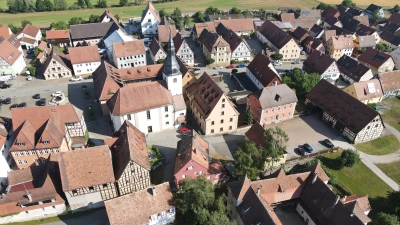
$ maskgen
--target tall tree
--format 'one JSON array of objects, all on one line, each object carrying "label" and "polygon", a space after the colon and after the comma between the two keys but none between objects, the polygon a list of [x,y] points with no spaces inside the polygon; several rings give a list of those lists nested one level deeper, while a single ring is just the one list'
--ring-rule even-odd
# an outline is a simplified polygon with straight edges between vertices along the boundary
[{"label": "tall tree", "polygon": [[58,30],[67,30],[69,29],[69,25],[64,21],[60,21],[58,22],[54,22],[50,24],[50,28]]},{"label": "tall tree", "polygon": [[182,28],[183,21],[182,14],[181,10],[179,8],[175,8],[175,9],[172,14],[172,16],[171,14],[172,19],[175,23],[176,28],[179,30]]},{"label": "tall tree", "polygon": [[44,0],[45,10],[46,11],[53,11],[55,10],[54,3],[50,0]]},{"label": "tall tree", "polygon": [[270,128],[266,130],[265,131],[263,135],[263,140],[265,144],[266,148],[265,151],[270,163],[271,163],[271,168],[273,167],[275,162],[279,162],[285,152],[286,148],[285,144],[289,139],[287,134],[280,127],[276,127],[274,128]]},{"label": "tall tree", "polygon": [[36,11],[41,12],[46,10],[45,4],[43,0],[36,0]]},{"label": "tall tree", "polygon": [[68,23],[70,25],[82,24],[85,23],[85,19],[84,21],[81,17],[74,17],[70,19]]},{"label": "tall tree", "polygon": [[76,4],[82,8],[84,8],[86,5],[84,0],[78,0],[77,2],[78,3]]},{"label": "tall tree", "polygon": [[91,8],[92,5],[91,4],[90,0],[84,0],[87,8]]},{"label": "tall tree", "polygon": [[180,186],[178,190],[174,195],[174,201],[177,209],[182,215],[186,225],[201,225],[205,224],[216,225],[232,225],[235,223],[229,220],[226,214],[226,207],[224,203],[226,196],[215,198],[214,187],[211,182],[207,181],[204,176],[201,176],[196,179],[188,178],[184,179],[180,182]]},{"label": "tall tree", "polygon": [[188,27],[190,23],[190,17],[187,15],[186,14],[183,18],[183,23],[185,27]]},{"label": "tall tree", "polygon": [[91,16],[90,14],[89,21],[91,23],[95,23],[100,22],[100,17],[101,16],[92,14]]},{"label": "tall tree", "polygon": [[379,10],[375,10],[373,13],[373,19],[377,21],[378,19],[379,21],[380,17]]},{"label": "tall tree", "polygon": [[247,125],[249,125],[253,123],[253,118],[251,109],[250,108],[246,110],[244,117],[244,123]]},{"label": "tall tree", "polygon": [[66,0],[54,0],[54,8],[56,11],[60,11],[68,9],[67,8],[67,4]]},{"label": "tall tree", "polygon": [[312,74],[304,75],[301,85],[301,87],[300,85],[302,91],[308,93],[320,80],[321,79],[319,74],[317,73],[310,73]]},{"label": "tall tree", "polygon": [[264,169],[265,159],[265,152],[262,147],[258,146],[253,142],[249,140],[244,140],[239,146],[234,156],[235,162],[234,161],[235,166],[234,169],[236,175],[242,178],[247,175],[249,179],[253,180],[257,179],[259,175],[259,171]]},{"label": "tall tree", "polygon": [[241,13],[241,9],[240,11],[237,7],[233,7],[231,10],[232,14],[240,14]]},{"label": "tall tree", "polygon": [[167,14],[165,10],[166,9],[161,9],[159,12],[160,19],[161,18],[165,18],[163,17],[167,16]]},{"label": "tall tree", "polygon": [[205,14],[211,15],[215,14],[219,14],[220,12],[220,10],[219,9],[215,7],[210,6],[205,10]]},{"label": "tall tree", "polygon": [[328,4],[321,2],[316,8],[316,9],[325,10],[328,6]]},{"label": "tall tree", "polygon": [[343,6],[348,8],[349,7],[354,7],[357,5],[351,0],[342,0],[344,1],[340,4]]},{"label": "tall tree", "polygon": [[396,4],[393,9],[394,12],[400,12],[400,8],[399,4]]},{"label": "tall tree", "polygon": [[107,4],[106,0],[98,0],[98,2],[96,6],[96,7],[101,8],[107,8]]},{"label": "tall tree", "polygon": [[395,215],[385,213],[381,212],[379,212],[375,217],[373,221],[375,223],[373,224],[381,225],[379,224],[386,225],[400,225],[399,218]]},{"label": "tall tree", "polygon": [[196,22],[200,23],[205,22],[205,16],[203,12],[199,11],[197,11],[193,16]]},{"label": "tall tree", "polygon": [[27,25],[28,24],[32,25],[32,23],[28,20],[22,20],[21,23],[22,28],[23,27]]},{"label": "tall tree", "polygon": [[15,26],[11,23],[9,24],[8,25],[8,26],[13,33],[16,34],[18,31],[19,33],[20,28],[19,28]]}]

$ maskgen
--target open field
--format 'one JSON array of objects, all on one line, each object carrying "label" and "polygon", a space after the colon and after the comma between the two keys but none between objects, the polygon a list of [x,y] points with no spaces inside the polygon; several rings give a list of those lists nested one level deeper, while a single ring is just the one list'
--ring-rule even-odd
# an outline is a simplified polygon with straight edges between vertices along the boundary
[{"label": "open field", "polygon": [[388,135],[390,136],[386,136],[367,142],[354,145],[357,149],[365,153],[372,155],[383,155],[392,153],[400,149],[400,144],[396,137],[393,135]]},{"label": "open field", "polygon": [[389,124],[391,126],[400,131],[400,99],[398,98],[389,98],[391,99],[386,99],[382,101],[386,104],[386,105],[391,107],[391,110],[383,110],[383,114],[382,117],[384,122]]},{"label": "open field", "polygon": [[[353,0],[353,1],[358,7],[365,8],[370,4],[374,4],[385,7],[392,7],[400,2],[397,1],[399,0],[373,0],[375,1],[369,0]],[[334,5],[341,4],[342,2],[342,0],[322,0],[319,2],[323,2],[325,3]]]},{"label": "open field", "polygon": [[358,164],[351,168],[344,167],[340,169],[338,168],[338,164],[335,159],[342,153],[340,151],[336,153],[327,154],[323,155],[320,159],[323,164],[327,166],[329,172],[333,173],[338,177],[339,183],[349,191],[354,194],[364,195],[369,194],[370,197],[373,198],[380,196],[385,197],[388,191],[392,191],[392,189],[363,163]]},{"label": "open field", "polygon": [[[164,9],[168,12],[172,12],[177,6],[181,9],[183,13],[195,12],[200,10],[204,11],[207,7],[211,6],[216,7],[222,10],[228,10],[235,6],[242,10],[247,9],[258,9],[262,8],[267,10],[278,9],[278,7],[293,7],[297,8],[310,9],[317,6],[319,3],[315,0],[291,0],[285,1],[263,0],[249,0],[245,1],[237,0],[199,0],[195,1],[191,0],[180,0],[174,2],[160,3],[154,4],[157,10]],[[12,14],[0,13],[0,23],[5,24],[12,23],[15,25],[20,25],[20,21],[24,19],[28,19],[35,25],[48,25],[52,22],[61,20],[68,21],[70,18],[78,16],[87,20],[91,14],[97,14],[99,15],[103,13],[105,9],[92,8],[94,9],[71,10],[52,12],[40,12],[28,13]],[[125,21],[132,17],[140,17],[142,12],[146,5],[143,4],[138,6],[118,7],[109,7],[110,12],[115,15],[117,14]],[[120,0],[107,1],[109,6]],[[4,3],[0,3],[4,5],[0,7],[5,8]],[[96,2],[92,0],[92,5]],[[0,1],[1,2],[7,2],[5,1]]]},{"label": "open field", "polygon": [[400,161],[397,161],[395,162],[383,164],[376,164],[384,173],[392,179],[399,184],[400,184]]}]

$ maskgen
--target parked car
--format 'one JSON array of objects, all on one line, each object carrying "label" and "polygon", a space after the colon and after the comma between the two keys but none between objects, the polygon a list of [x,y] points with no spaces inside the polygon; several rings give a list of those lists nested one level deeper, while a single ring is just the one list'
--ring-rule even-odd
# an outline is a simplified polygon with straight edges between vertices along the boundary
[{"label": "parked car", "polygon": [[27,54],[31,54],[35,51],[33,50],[35,49],[31,48],[27,50]]},{"label": "parked car", "polygon": [[283,64],[280,62],[274,62],[273,65],[276,66],[281,66]]},{"label": "parked car", "polygon": [[51,94],[53,95],[50,96],[55,97],[62,96],[63,95],[62,91],[58,91]]},{"label": "parked car", "polygon": [[0,106],[3,105],[3,99],[0,99]]},{"label": "parked car", "polygon": [[3,104],[10,104],[11,102],[11,98],[7,98],[3,100]]},{"label": "parked car", "polygon": [[198,67],[195,67],[191,68],[195,71],[197,71],[201,69]]},{"label": "parked car", "polygon": [[21,103],[17,105],[19,106],[17,107],[22,108],[26,108],[27,106],[28,105],[24,102]]},{"label": "parked car", "polygon": [[298,151],[300,155],[306,155],[309,153],[302,147],[298,147],[297,150]]},{"label": "parked car", "polygon": [[34,96],[33,94],[33,99],[40,99],[40,94],[35,94]]},{"label": "parked car", "polygon": [[244,64],[240,64],[235,67],[237,68],[245,68],[247,66]]},{"label": "parked car", "polygon": [[32,80],[32,76],[28,76],[26,79],[26,80],[31,81]]},{"label": "parked car", "polygon": [[45,106],[46,104],[46,98],[41,98],[38,103],[39,106]]},{"label": "parked car", "polygon": [[326,139],[323,141],[326,146],[330,148],[334,148],[334,146],[332,142],[328,139]]},{"label": "parked car", "polygon": [[144,40],[143,38],[144,42],[151,42],[151,39],[149,38],[144,38]]},{"label": "parked car", "polygon": [[100,49],[99,47],[98,52],[99,50],[99,54],[103,54],[108,50],[106,49]]},{"label": "parked car", "polygon": [[291,63],[293,64],[300,64],[300,60],[296,60]]},{"label": "parked car", "polygon": [[180,131],[181,134],[190,133],[191,131],[192,130],[186,127],[182,127],[181,126]]},{"label": "parked car", "polygon": [[14,104],[9,107],[10,111],[12,108],[18,108],[18,104]]},{"label": "parked car", "polygon": [[81,81],[82,79],[82,77],[80,76],[76,76],[70,79],[71,82],[77,81]]},{"label": "parked car", "polygon": [[226,67],[227,69],[231,69],[236,68],[236,66],[232,64]]},{"label": "parked car", "polygon": [[313,150],[311,146],[307,143],[306,142],[303,146],[304,149],[309,153],[313,152]]},{"label": "parked car", "polygon": [[221,66],[215,66],[214,69],[223,69],[225,67]]},{"label": "parked car", "polygon": [[11,87],[11,85],[9,84],[2,84],[4,85],[0,86],[1,89],[6,89]]}]

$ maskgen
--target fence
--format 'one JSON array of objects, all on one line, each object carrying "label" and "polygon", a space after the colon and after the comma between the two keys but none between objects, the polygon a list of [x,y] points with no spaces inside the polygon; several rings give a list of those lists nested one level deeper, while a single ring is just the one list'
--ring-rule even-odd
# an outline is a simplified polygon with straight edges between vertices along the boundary
[{"label": "fence", "polygon": [[311,158],[322,155],[328,153],[330,153],[338,151],[339,149],[337,146],[336,148],[332,148],[324,150],[318,151],[318,152],[305,155],[296,157],[286,160],[286,162],[292,162],[290,161],[300,160],[304,159]]}]

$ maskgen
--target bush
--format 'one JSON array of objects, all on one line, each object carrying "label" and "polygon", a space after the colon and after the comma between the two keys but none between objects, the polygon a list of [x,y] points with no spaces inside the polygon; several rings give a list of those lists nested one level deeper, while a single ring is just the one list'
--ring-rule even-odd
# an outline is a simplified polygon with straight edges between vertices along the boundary
[{"label": "bush", "polygon": [[361,162],[361,160],[360,156],[358,152],[350,149],[347,149],[343,151],[340,157],[337,158],[341,165],[347,167],[352,167],[357,164]]},{"label": "bush", "polygon": [[252,113],[250,109],[247,109],[244,116],[244,123],[247,125],[249,125],[253,123],[253,118]]},{"label": "bush", "polygon": [[274,53],[276,54],[271,55],[271,58],[274,60],[281,60],[283,57],[283,55],[278,53]]},{"label": "bush", "polygon": [[32,66],[31,66],[26,69],[30,72],[31,76],[35,76],[36,74],[36,67]]},{"label": "bush", "polygon": [[234,68],[236,69],[232,69],[232,74],[239,72],[238,71],[238,69]]},{"label": "bush", "polygon": [[155,164],[156,165],[161,162],[161,154],[158,148],[157,148],[153,146],[147,146],[147,149],[150,151],[151,150],[155,152],[156,153],[156,157],[151,159],[150,160],[150,164],[152,168]]},{"label": "bush", "polygon": [[165,60],[165,59],[162,58],[158,60],[155,62],[158,64],[163,64]]},{"label": "bush", "polygon": [[212,58],[207,58],[206,60],[206,64],[209,65],[214,63],[216,61]]},{"label": "bush", "polygon": [[373,109],[376,109],[377,104],[375,103],[368,103],[367,105]]},{"label": "bush", "polygon": [[330,179],[329,182],[331,185],[338,185],[339,181],[336,175],[328,172],[326,172],[326,173]]}]

